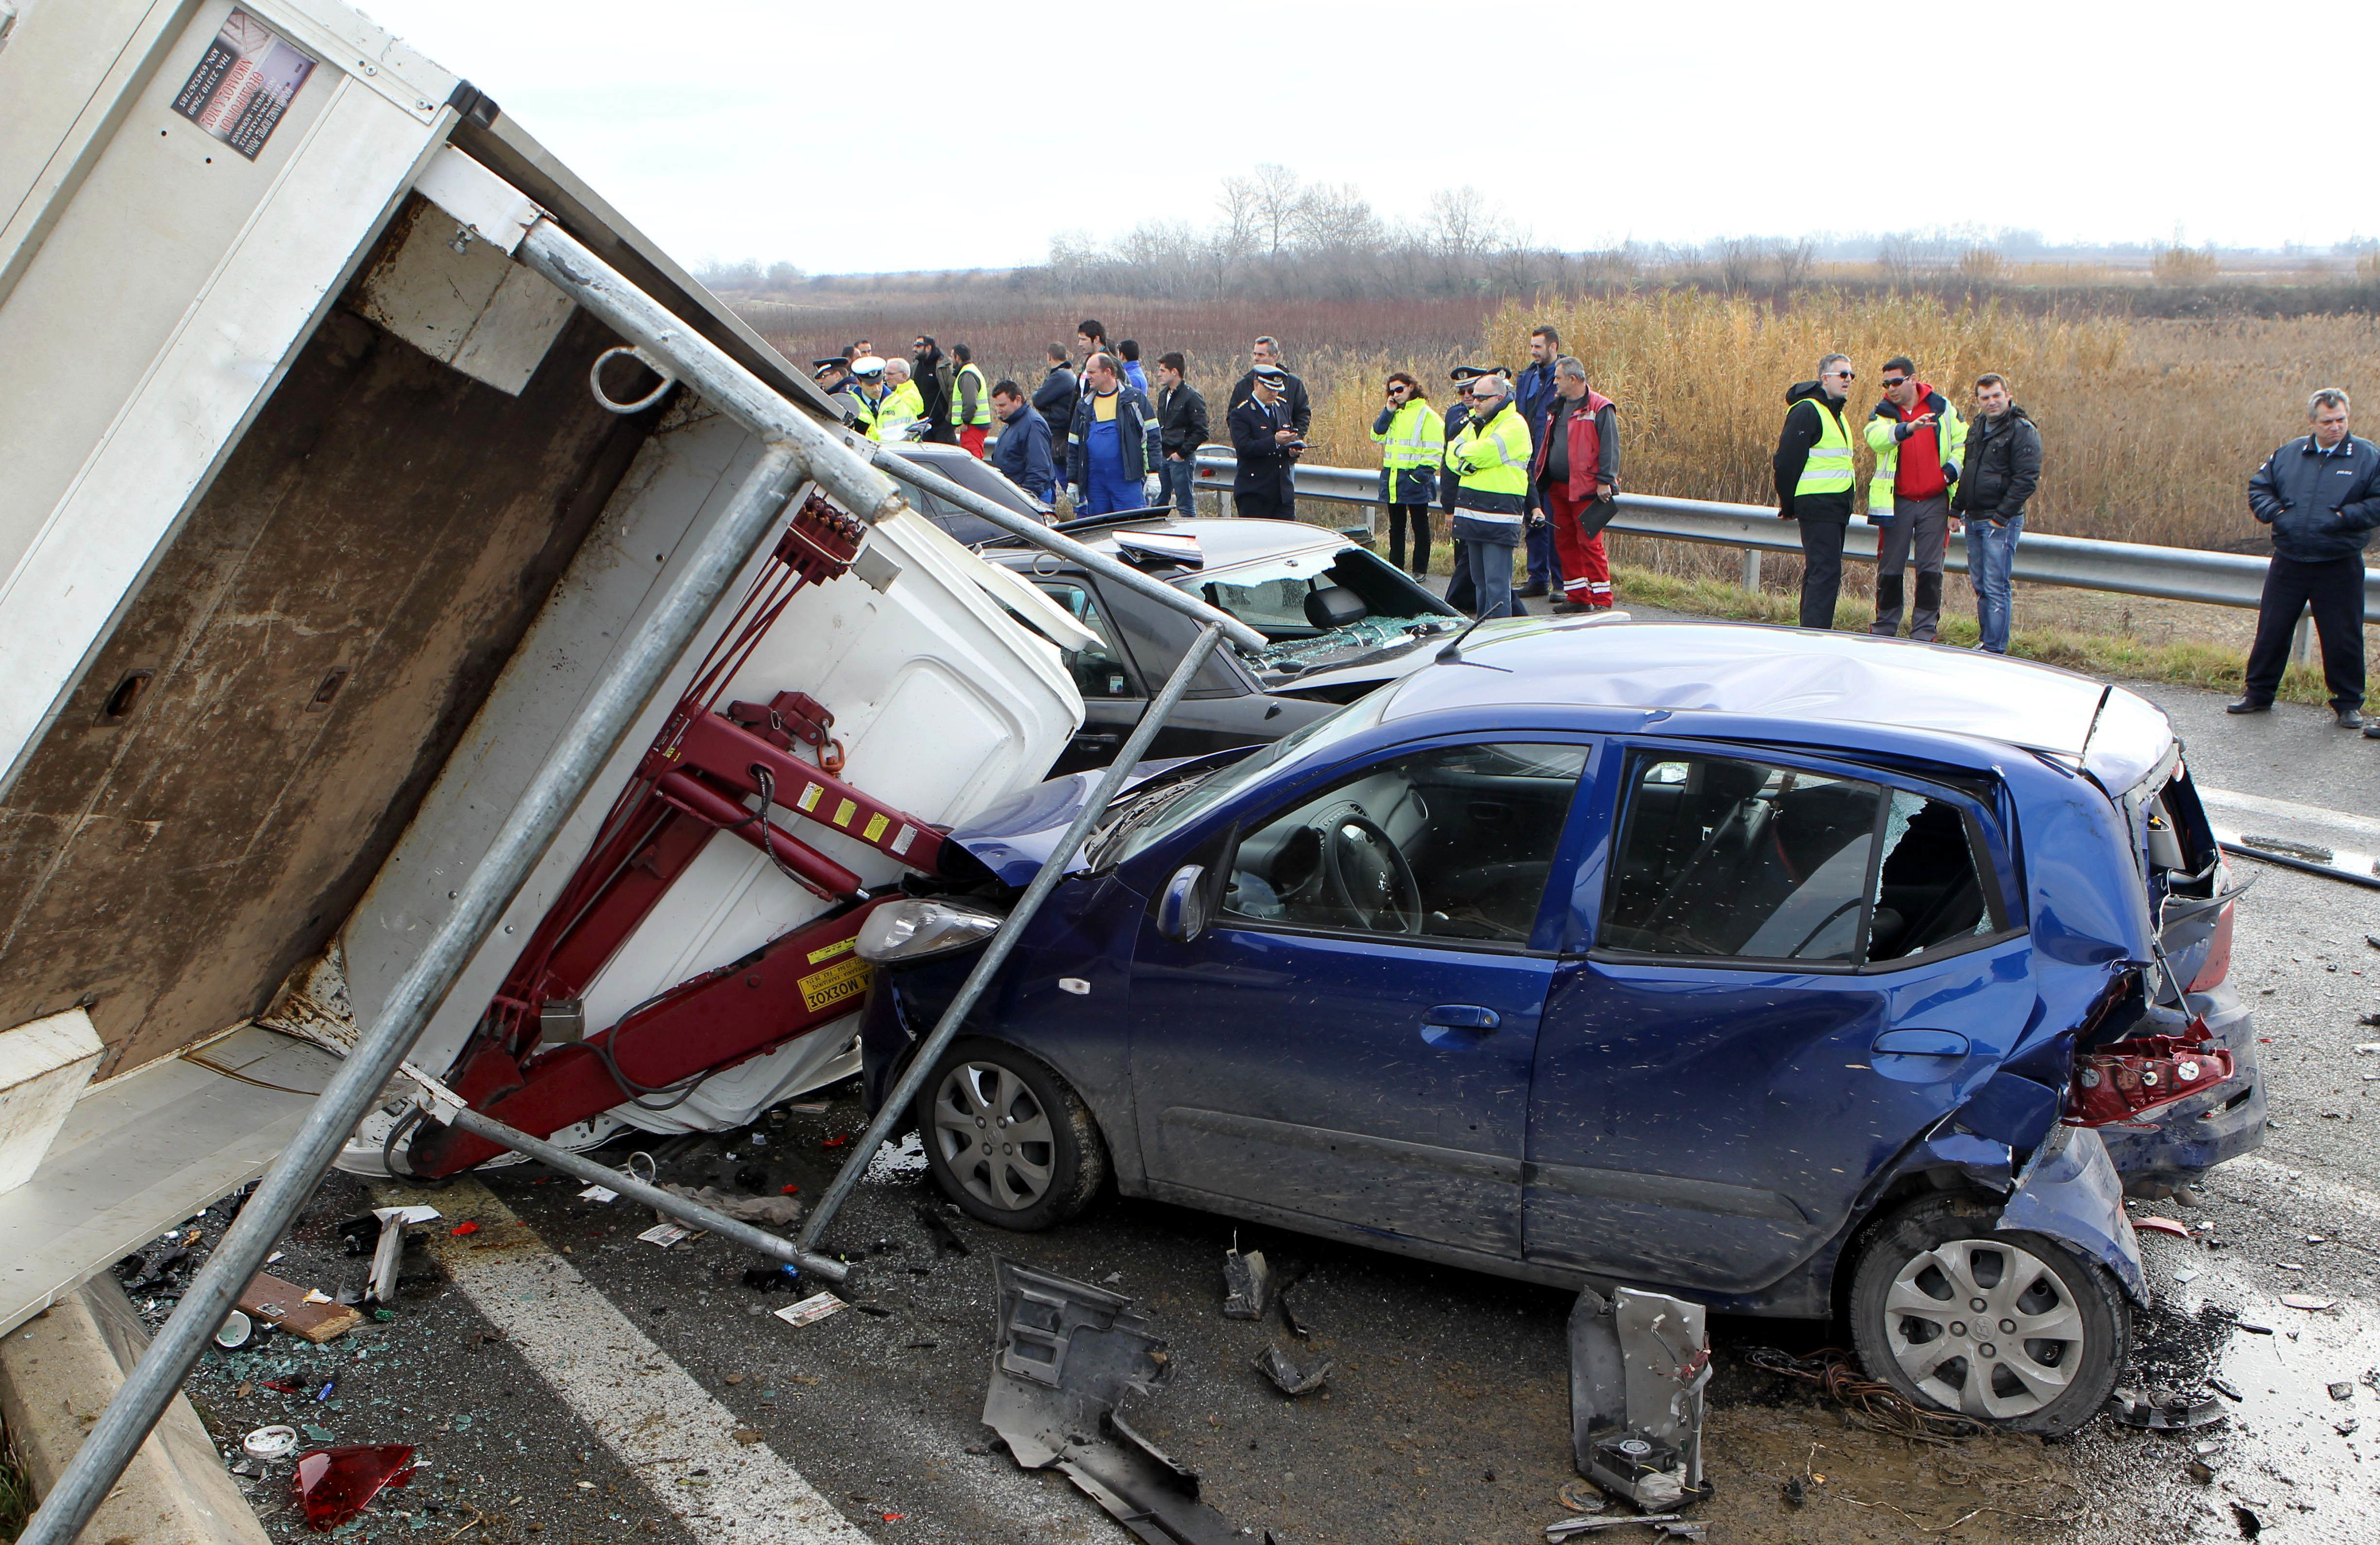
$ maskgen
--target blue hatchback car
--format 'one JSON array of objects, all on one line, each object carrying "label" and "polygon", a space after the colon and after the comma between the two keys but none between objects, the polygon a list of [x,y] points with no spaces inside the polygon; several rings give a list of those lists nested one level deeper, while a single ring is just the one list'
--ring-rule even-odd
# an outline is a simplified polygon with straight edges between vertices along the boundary
[{"label": "blue hatchback car", "polygon": [[[937,1182],[978,1219],[1025,1230],[1062,1222],[1111,1178],[1121,1190],[1548,1285],[1655,1287],[1730,1312],[1847,1319],[1866,1367],[1913,1398],[2030,1431],[2071,1430],[2105,1403],[2145,1286],[2121,1191],[2160,1195],[2259,1141],[2264,1111],[2251,1019],[2228,980],[2234,892],[2168,720],[2134,694],[2034,664],[1868,637],[1716,624],[1548,622],[1474,644],[1265,747],[1138,768],[928,1081],[916,1112]],[[858,945],[878,969],[864,1039],[869,1103],[878,1104],[1093,785],[1087,772],[1044,784],[953,835],[974,865],[938,893],[877,902]]]}]

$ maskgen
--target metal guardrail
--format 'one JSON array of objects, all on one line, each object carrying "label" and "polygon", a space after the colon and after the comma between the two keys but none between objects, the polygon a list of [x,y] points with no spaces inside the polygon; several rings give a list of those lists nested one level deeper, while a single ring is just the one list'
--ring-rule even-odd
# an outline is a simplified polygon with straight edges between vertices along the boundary
[{"label": "metal guardrail", "polygon": [[[2027,533],[2017,546],[2011,577],[2039,584],[2253,610],[2259,605],[2268,561],[2265,557]],[[1796,523],[1778,518],[1774,508],[1621,492],[1616,499],[1621,510],[1607,529],[1628,534],[1742,549],[1745,588],[1758,588],[1760,554],[1802,552]],[[1293,474],[1298,498],[1375,506],[1379,503],[1377,470],[1300,465]],[[1208,448],[1197,455],[1196,485],[1227,494],[1236,462],[1228,451]],[[1879,528],[1855,518],[1846,535],[1844,557],[1872,563],[1876,559]],[[2380,570],[2365,569],[2365,615],[2380,618]],[[1961,573],[1968,570],[1964,535],[1953,534],[1949,538],[1945,568]]]}]

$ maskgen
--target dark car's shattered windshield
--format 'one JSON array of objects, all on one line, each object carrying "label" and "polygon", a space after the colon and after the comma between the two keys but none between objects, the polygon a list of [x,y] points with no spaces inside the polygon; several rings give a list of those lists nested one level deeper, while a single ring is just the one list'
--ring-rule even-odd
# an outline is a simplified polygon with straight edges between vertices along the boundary
[{"label": "dark car's shattered windshield", "polygon": [[1268,676],[1297,674],[1323,663],[1340,664],[1401,646],[1459,624],[1461,620],[1421,585],[1371,552],[1351,545],[1323,558],[1311,553],[1290,554],[1266,563],[1237,566],[1225,574],[1193,582],[1204,599],[1264,634],[1271,646],[1251,658],[1256,670]]}]

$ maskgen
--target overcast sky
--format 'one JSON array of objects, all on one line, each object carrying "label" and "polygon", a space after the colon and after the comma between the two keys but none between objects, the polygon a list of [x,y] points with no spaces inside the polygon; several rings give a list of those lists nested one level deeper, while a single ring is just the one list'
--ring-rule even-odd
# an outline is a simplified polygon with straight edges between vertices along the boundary
[{"label": "overcast sky", "polygon": [[2210,6],[1998,0],[1989,5],[1502,4],[986,3],[982,0],[370,0],[362,8],[485,91],[679,259],[789,260],[812,272],[1007,266],[1041,260],[1055,231],[1117,235],[1144,219],[1208,220],[1220,178],[1275,160],[1310,179],[1356,183],[1385,217],[1420,215],[1433,188],[1475,185],[1539,243],[1571,249],[1730,235],[2013,225],[2063,240],[2315,244],[2380,232],[2364,184],[2373,167],[2361,41],[2346,9],[2283,4],[2219,12]]}]

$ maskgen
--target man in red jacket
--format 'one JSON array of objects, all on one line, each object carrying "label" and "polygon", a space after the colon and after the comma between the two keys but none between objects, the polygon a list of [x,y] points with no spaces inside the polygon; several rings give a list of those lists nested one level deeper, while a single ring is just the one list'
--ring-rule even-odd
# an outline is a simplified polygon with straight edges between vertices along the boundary
[{"label": "man in red jacket", "polygon": [[1613,402],[1589,389],[1583,362],[1566,355],[1555,361],[1555,393],[1541,422],[1531,426],[1536,447],[1532,475],[1556,544],[1562,592],[1550,605],[1555,613],[1605,610],[1613,604],[1610,571],[1602,528],[1617,511],[1613,500],[1619,479],[1620,448]]}]

